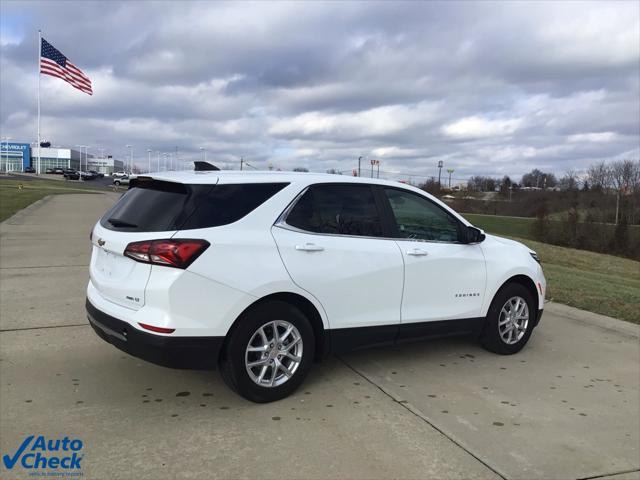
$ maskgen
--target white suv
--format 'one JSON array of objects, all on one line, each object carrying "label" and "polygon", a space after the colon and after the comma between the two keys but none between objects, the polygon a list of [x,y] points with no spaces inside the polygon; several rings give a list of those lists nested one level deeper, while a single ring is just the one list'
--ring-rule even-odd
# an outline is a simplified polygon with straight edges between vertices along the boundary
[{"label": "white suv", "polygon": [[163,173],[137,177],[123,196],[94,227],[91,235],[93,248],[87,292],[88,317],[97,334],[120,349],[151,362],[178,368],[214,368],[218,365],[227,384],[243,396],[259,403],[286,397],[300,385],[313,362],[332,352],[451,334],[476,334],[485,348],[501,354],[515,354],[526,344],[542,313],[546,283],[536,253],[517,242],[485,234],[441,202],[415,187],[389,181],[304,173],[211,171]]}]

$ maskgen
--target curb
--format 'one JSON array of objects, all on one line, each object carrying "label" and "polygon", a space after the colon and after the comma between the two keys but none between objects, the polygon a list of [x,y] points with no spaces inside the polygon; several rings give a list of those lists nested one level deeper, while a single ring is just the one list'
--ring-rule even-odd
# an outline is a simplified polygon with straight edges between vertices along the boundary
[{"label": "curb", "polygon": [[[599,314],[590,312],[562,304],[553,302],[549,302],[545,304],[545,312],[551,312],[555,315],[571,320],[597,327],[607,331],[612,331],[627,336],[636,338],[640,338],[640,325]],[[541,323],[544,324],[544,315]]]}]

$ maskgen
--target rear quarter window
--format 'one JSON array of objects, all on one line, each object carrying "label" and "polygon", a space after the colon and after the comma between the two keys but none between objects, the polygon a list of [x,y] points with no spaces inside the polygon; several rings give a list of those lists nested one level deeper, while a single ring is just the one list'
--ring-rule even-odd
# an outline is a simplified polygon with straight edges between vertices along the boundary
[{"label": "rear quarter window", "polygon": [[130,232],[141,232],[183,230],[206,228],[230,224],[241,219],[285,187],[288,183],[258,183],[211,185],[200,185],[182,184],[153,180],[155,181],[133,182],[130,188],[112,208],[101,218],[101,226],[111,230]]},{"label": "rear quarter window", "polygon": [[237,184],[217,185],[205,196],[201,199],[197,208],[180,229],[182,230],[203,228],[226,225],[234,222],[244,217],[285,187],[288,183],[257,183],[253,184]]}]

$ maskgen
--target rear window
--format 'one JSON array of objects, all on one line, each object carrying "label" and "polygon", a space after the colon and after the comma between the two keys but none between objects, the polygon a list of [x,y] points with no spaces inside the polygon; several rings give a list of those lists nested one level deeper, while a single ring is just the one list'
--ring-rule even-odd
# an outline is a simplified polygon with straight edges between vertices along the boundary
[{"label": "rear window", "polygon": [[183,230],[213,227],[232,223],[244,217],[287,185],[283,183],[230,184],[220,185],[189,185],[153,180],[155,181],[134,181],[129,189],[114,206],[101,218],[101,225],[109,230],[136,232]]}]

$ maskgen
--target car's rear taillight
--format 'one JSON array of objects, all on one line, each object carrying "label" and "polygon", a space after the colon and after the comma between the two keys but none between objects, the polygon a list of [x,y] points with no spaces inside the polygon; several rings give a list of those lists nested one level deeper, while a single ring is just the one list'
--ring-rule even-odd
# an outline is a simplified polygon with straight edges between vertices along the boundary
[{"label": "car's rear taillight", "polygon": [[168,239],[164,240],[155,240],[135,242],[128,244],[124,252],[124,255],[139,262],[185,269],[209,247],[210,243],[204,240],[192,239]]}]

